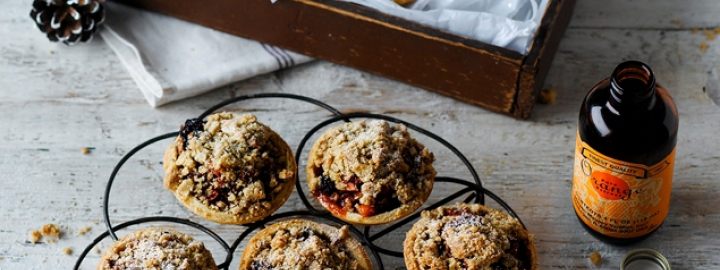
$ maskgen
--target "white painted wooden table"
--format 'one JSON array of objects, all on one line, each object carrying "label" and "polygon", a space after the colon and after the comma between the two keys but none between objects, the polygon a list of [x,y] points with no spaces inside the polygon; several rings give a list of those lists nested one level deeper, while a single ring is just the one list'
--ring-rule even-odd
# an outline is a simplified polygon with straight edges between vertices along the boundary
[{"label": "white painted wooden table", "polygon": [[[519,121],[408,86],[330,63],[318,62],[233,84],[206,95],[156,109],[149,108],[126,71],[100,39],[88,45],[69,48],[48,43],[27,18],[30,2],[3,0],[0,23],[0,123],[3,130],[0,141],[0,168],[3,190],[0,194],[0,269],[71,269],[79,252],[103,229],[101,221],[102,192],[113,165],[132,147],[150,137],[176,129],[183,120],[228,97],[251,93],[272,92],[295,93],[318,98],[344,110],[363,110],[397,116],[432,130],[458,146],[478,169],[487,186],[509,201],[537,237],[541,268],[579,269],[592,267],[587,254],[598,250],[604,257],[603,269],[616,269],[623,254],[631,248],[648,247],[663,251],[675,269],[720,269],[720,118],[720,107],[704,92],[709,70],[720,65],[720,40],[710,40],[695,28],[713,28],[720,25],[720,2],[713,0],[644,0],[580,1],[555,60],[546,85],[559,91],[556,105],[539,105],[530,121]],[[652,65],[660,82],[670,89],[678,105],[681,117],[676,173],[670,215],[662,228],[647,240],[631,247],[613,247],[594,240],[580,227],[571,208],[569,193],[577,110],[583,95],[596,81],[608,75],[616,63],[626,59],[640,59]],[[164,142],[144,150],[121,171],[111,199],[111,217],[115,223],[149,215],[167,215],[191,218],[216,230],[229,241],[242,232],[242,227],[213,225],[186,212],[161,186],[161,154]],[[253,112],[283,135],[294,148],[304,132],[328,114],[310,106],[287,101],[255,101],[242,104],[242,109]],[[67,233],[58,243],[28,243],[28,232],[50,222],[60,224]],[[468,178],[469,174],[449,152],[429,142],[437,157],[440,174]],[[99,255],[93,251],[83,269],[92,269]],[[281,211],[300,208],[295,195]],[[387,259],[388,269],[402,268],[401,260]],[[449,191],[441,184],[432,196],[436,199]],[[92,226],[91,233],[79,237],[76,232],[84,226]],[[403,236],[398,233],[385,241],[399,243]],[[68,257],[60,250],[71,246],[76,252]],[[95,147],[90,155],[82,155],[81,147]],[[704,43],[710,46],[704,53],[699,47]],[[218,247],[202,237],[214,251]]]}]

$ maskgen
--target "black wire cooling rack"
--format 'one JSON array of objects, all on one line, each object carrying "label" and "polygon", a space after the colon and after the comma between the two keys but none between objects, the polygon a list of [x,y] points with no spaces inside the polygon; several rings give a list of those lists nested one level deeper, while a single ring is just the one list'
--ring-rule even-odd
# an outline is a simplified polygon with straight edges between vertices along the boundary
[{"label": "black wire cooling rack", "polygon": [[[109,200],[114,181],[119,171],[128,160],[139,151],[150,145],[163,140],[177,137],[180,132],[170,132],[150,139],[131,149],[117,164],[110,175],[103,197],[103,216],[106,230],[92,241],[83,251],[76,262],[74,269],[78,270],[82,265],[89,252],[101,241],[109,237],[114,241],[119,240],[115,232],[134,225],[157,222],[177,224],[190,227],[205,233],[217,242],[227,254],[224,260],[218,265],[219,269],[227,270],[231,263],[240,244],[252,233],[277,220],[289,218],[305,218],[337,226],[348,225],[350,230],[369,252],[373,259],[375,269],[385,269],[380,254],[395,257],[403,257],[403,252],[382,247],[375,242],[381,238],[418,218],[420,211],[393,223],[378,231],[373,231],[373,226],[360,226],[347,223],[333,216],[324,210],[315,208],[308,200],[300,180],[296,181],[296,191],[306,209],[302,210],[276,213],[261,221],[252,224],[240,225],[246,229],[230,244],[217,234],[205,226],[187,219],[165,216],[157,216],[143,217],[115,225],[110,222],[109,209]],[[198,118],[203,118],[228,105],[252,99],[275,98],[295,100],[316,105],[332,113],[332,117],[321,122],[312,128],[301,140],[295,153],[295,158],[297,165],[308,140],[319,130],[333,123],[342,121],[347,122],[357,118],[374,119],[379,119],[401,124],[434,140],[446,147],[459,158],[471,174],[473,181],[439,176],[435,179],[435,183],[449,183],[459,186],[457,191],[427,206],[422,210],[433,209],[465,196],[463,201],[484,204],[486,196],[492,199],[511,215],[522,222],[515,212],[503,199],[483,187],[482,182],[475,169],[469,161],[457,148],[441,137],[429,131],[411,123],[390,116],[368,113],[350,113],[344,114],[328,104],[315,99],[299,95],[276,93],[267,93],[241,96],[226,100],[215,105],[203,112]]]}]

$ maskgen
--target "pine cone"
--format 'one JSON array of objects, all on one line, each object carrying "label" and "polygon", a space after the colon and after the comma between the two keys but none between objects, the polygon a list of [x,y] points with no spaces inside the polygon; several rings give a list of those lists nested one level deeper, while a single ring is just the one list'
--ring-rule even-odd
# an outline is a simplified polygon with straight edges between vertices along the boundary
[{"label": "pine cone", "polygon": [[72,45],[79,41],[84,42],[89,41],[99,26],[104,20],[104,7],[99,0],[34,0],[33,4],[33,8],[30,15],[42,32],[47,34],[48,39],[54,42],[61,41],[68,45]]}]

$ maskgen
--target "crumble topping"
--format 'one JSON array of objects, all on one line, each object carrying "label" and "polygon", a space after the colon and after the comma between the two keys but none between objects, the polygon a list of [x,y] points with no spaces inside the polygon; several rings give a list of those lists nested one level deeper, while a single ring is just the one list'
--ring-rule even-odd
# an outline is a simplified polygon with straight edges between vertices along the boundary
[{"label": "crumble topping", "polygon": [[531,268],[530,240],[525,230],[518,220],[501,211],[487,208],[479,205],[460,204],[450,207],[443,207],[423,212],[421,220],[416,223],[411,231],[417,234],[409,244],[415,256],[415,261],[419,269],[513,269],[518,270]]},{"label": "crumble topping", "polygon": [[[265,234],[254,242],[255,252],[252,257],[253,261],[249,264],[250,270],[291,269],[341,269],[345,270],[362,269],[358,261],[350,250],[348,243],[355,240],[349,234],[347,225],[339,229],[307,221],[290,221],[277,224],[276,230],[270,234]],[[330,230],[320,230],[312,226],[326,226]]]},{"label": "crumble topping", "polygon": [[327,131],[318,141],[316,150],[311,153],[311,168],[319,183],[311,187],[311,192],[329,207],[331,211],[343,215],[349,211],[368,217],[390,211],[416,200],[431,188],[435,173],[432,164],[434,156],[427,148],[411,137],[404,125],[391,125],[385,121],[374,120],[346,123]]},{"label": "crumble topping", "polygon": [[106,270],[144,269],[161,270],[209,270],[217,268],[210,252],[204,247],[203,243],[194,240],[189,236],[178,232],[156,228],[148,228],[136,232],[125,237],[117,242],[106,254],[101,262],[99,269]]},{"label": "crumble topping", "polygon": [[283,190],[283,186],[295,173],[289,170],[286,158],[287,154],[281,145],[282,139],[268,127],[257,121],[256,117],[250,114],[236,115],[229,113],[218,113],[208,116],[204,121],[200,119],[189,119],[181,129],[177,146],[178,156],[175,164],[178,168],[180,181],[192,181],[194,185],[191,191],[191,195],[213,210],[235,214],[249,214],[262,213],[271,208],[272,200]]}]

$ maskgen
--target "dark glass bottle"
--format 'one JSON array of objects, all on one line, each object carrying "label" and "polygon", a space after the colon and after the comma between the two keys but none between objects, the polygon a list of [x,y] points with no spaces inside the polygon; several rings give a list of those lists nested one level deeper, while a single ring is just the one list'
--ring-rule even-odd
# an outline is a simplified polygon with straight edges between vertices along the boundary
[{"label": "dark glass bottle", "polygon": [[630,61],[619,64],[610,77],[601,81],[592,88],[584,99],[580,111],[572,196],[573,204],[581,224],[594,236],[606,242],[616,244],[628,244],[645,238],[659,227],[668,213],[678,125],[678,113],[674,102],[666,89],[656,84],[653,72],[646,64],[636,61]]}]

